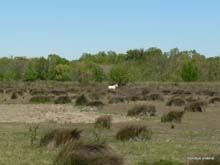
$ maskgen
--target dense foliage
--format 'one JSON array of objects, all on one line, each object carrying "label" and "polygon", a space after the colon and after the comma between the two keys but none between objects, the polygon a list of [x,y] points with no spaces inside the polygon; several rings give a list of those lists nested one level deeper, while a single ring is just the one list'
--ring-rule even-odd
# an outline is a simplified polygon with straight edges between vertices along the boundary
[{"label": "dense foliage", "polygon": [[77,81],[81,83],[98,82],[107,81],[111,83],[117,83],[123,85],[130,82],[141,81],[220,81],[220,57],[210,57],[208,58],[198,53],[194,50],[190,51],[180,51],[176,48],[172,49],[168,52],[163,52],[158,48],[151,48],[147,49],[139,49],[129,50],[122,55],[112,51],[106,52],[100,52],[96,54],[83,54],[80,59],[71,61],[54,54],[50,55],[46,58],[42,57],[38,58],[14,57],[7,58],[7,57],[0,58],[0,81],[19,80],[27,81],[44,80],[71,81]]}]

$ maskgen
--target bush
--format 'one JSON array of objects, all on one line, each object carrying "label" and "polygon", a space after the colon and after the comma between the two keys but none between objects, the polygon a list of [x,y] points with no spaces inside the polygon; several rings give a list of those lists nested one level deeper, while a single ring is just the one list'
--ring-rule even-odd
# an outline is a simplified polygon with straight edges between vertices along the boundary
[{"label": "bush", "polygon": [[111,69],[110,74],[110,78],[113,83],[117,83],[119,85],[125,85],[129,82],[131,81],[131,76],[126,67],[122,65],[119,65],[115,66]]},{"label": "bush", "polygon": [[95,122],[95,127],[98,128],[103,128],[110,129],[111,127],[111,125],[112,117],[108,115],[106,115],[104,116],[98,117]]},{"label": "bush", "polygon": [[134,124],[136,125],[129,125],[125,126],[118,131],[116,135],[116,139],[123,141],[130,140],[147,140],[151,139],[152,135],[152,133],[151,129],[147,128],[146,126],[142,125]]},{"label": "bush", "polygon": [[66,81],[71,80],[71,67],[69,65],[65,64],[60,64],[56,65],[56,66],[54,70],[55,74],[54,77],[55,75],[54,79],[60,81]]},{"label": "bush", "polygon": [[11,96],[11,99],[17,99],[18,97],[16,93],[14,91]]},{"label": "bush", "polygon": [[41,146],[47,146],[49,148],[53,148],[59,146],[59,145],[68,143],[69,141],[78,140],[80,137],[80,135],[82,131],[77,129],[55,129],[57,130],[53,130],[49,132],[42,137],[40,141]]},{"label": "bush", "polygon": [[67,145],[66,146],[59,154],[56,159],[56,160],[55,164],[60,165],[122,165],[123,163],[123,158],[114,152],[112,148],[105,144],[92,143],[80,141],[79,142],[71,143]]},{"label": "bush", "polygon": [[179,98],[173,98],[169,100],[166,105],[169,106],[184,106],[185,105],[185,101],[183,99]]},{"label": "bush", "polygon": [[[189,165],[219,165],[220,163],[220,155],[214,154],[209,154],[211,155],[202,156],[196,157],[198,158],[202,158],[199,160],[190,160],[188,164]],[[207,159],[209,160],[205,159],[201,159],[204,158],[208,158],[206,157],[213,158],[215,159]]]},{"label": "bush", "polygon": [[156,110],[155,106],[149,105],[138,105],[129,110],[128,111],[127,115],[130,116],[156,116]]},{"label": "bush", "polygon": [[83,94],[83,95],[80,96],[76,98],[75,105],[78,106],[87,105],[88,103],[89,102],[87,97]]},{"label": "bush", "polygon": [[189,61],[191,62],[188,62],[184,64],[181,72],[181,76],[183,81],[196,81],[198,78],[198,69],[193,62]]},{"label": "bush", "polygon": [[87,106],[101,107],[104,105],[103,102],[99,101],[92,101],[88,103]]},{"label": "bush", "polygon": [[126,98],[122,97],[114,97],[110,99],[109,102],[111,104],[113,104],[122,103],[126,101]]},{"label": "bush", "polygon": [[157,101],[155,100],[163,101],[164,99],[162,95],[160,94],[155,93],[153,94],[148,95],[150,96],[145,96],[144,100]]},{"label": "bush", "polygon": [[220,97],[213,97],[215,98],[211,98],[209,101],[209,103],[213,103],[211,104],[216,103],[220,103]]},{"label": "bush", "polygon": [[181,122],[182,116],[183,118],[184,111],[172,111],[168,112],[168,113],[163,115],[161,118],[161,122]]},{"label": "bush", "polygon": [[33,103],[46,103],[51,102],[51,97],[49,96],[35,96],[31,97],[29,101]]},{"label": "bush", "polygon": [[203,105],[205,104],[202,102],[190,102],[192,103],[188,103],[185,107],[184,110],[190,112],[204,112],[205,110]]},{"label": "bush", "polygon": [[55,100],[55,104],[62,104],[71,103],[72,101],[71,97],[67,96],[60,96]]}]

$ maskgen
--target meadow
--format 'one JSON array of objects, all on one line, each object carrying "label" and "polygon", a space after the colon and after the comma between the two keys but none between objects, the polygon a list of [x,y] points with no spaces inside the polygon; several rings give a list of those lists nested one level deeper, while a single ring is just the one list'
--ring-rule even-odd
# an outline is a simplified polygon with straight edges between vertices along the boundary
[{"label": "meadow", "polygon": [[[75,129],[80,130],[80,140],[85,140],[96,143],[103,144],[107,144],[123,161],[127,165],[160,164],[190,164],[189,157],[218,155],[220,152],[220,132],[219,128],[220,122],[219,118],[220,114],[219,108],[220,102],[220,85],[217,83],[163,83],[153,82],[121,86],[115,90],[108,90],[107,84],[103,83],[98,84],[82,85],[70,82],[21,82],[17,83],[2,83],[0,86],[0,147],[0,164],[43,165],[55,164],[59,154],[68,143],[55,146],[50,143],[41,146],[42,138],[49,132],[53,130],[71,130]],[[116,136],[120,130],[129,125],[144,125],[153,132],[149,139],[138,135],[126,140],[121,140]],[[111,117],[112,120],[108,128],[97,127],[95,123],[97,118],[107,115]],[[180,111],[185,113],[179,118],[175,117]],[[169,118],[169,112],[175,112],[174,117]],[[151,110],[143,110],[139,107],[147,107]]]}]

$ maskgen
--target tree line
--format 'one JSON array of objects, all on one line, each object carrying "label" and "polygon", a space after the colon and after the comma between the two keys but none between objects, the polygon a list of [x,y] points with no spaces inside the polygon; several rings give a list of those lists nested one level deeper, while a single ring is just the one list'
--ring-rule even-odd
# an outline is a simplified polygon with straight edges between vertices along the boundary
[{"label": "tree line", "polygon": [[3,81],[19,80],[26,81],[47,80],[66,81],[77,81],[81,83],[100,82],[107,81],[111,83],[118,83],[122,85],[132,82],[157,81],[220,81],[220,57],[206,57],[194,50],[186,51],[181,51],[177,48],[172,49],[168,52],[164,52],[158,48],[151,48],[147,49],[135,49],[129,50],[125,53],[117,53],[113,51],[104,52],[100,52],[96,54],[85,53],[77,60],[69,60],[61,57],[55,54],[48,55],[48,57],[31,58],[21,57],[6,57],[0,58],[0,80]]}]

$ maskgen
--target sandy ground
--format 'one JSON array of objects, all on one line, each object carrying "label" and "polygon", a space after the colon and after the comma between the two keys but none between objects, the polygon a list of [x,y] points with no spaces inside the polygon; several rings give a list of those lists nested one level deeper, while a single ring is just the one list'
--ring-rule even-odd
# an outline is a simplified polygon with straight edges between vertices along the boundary
[{"label": "sandy ground", "polygon": [[[85,109],[80,109],[71,105],[64,105],[42,104],[0,104],[0,122],[3,123],[17,122],[20,123],[35,123],[46,122],[67,123],[90,123],[94,122],[97,117],[101,115],[100,113],[96,112],[90,108]],[[115,123],[129,121],[134,119],[117,115],[112,115],[114,124]]]}]

